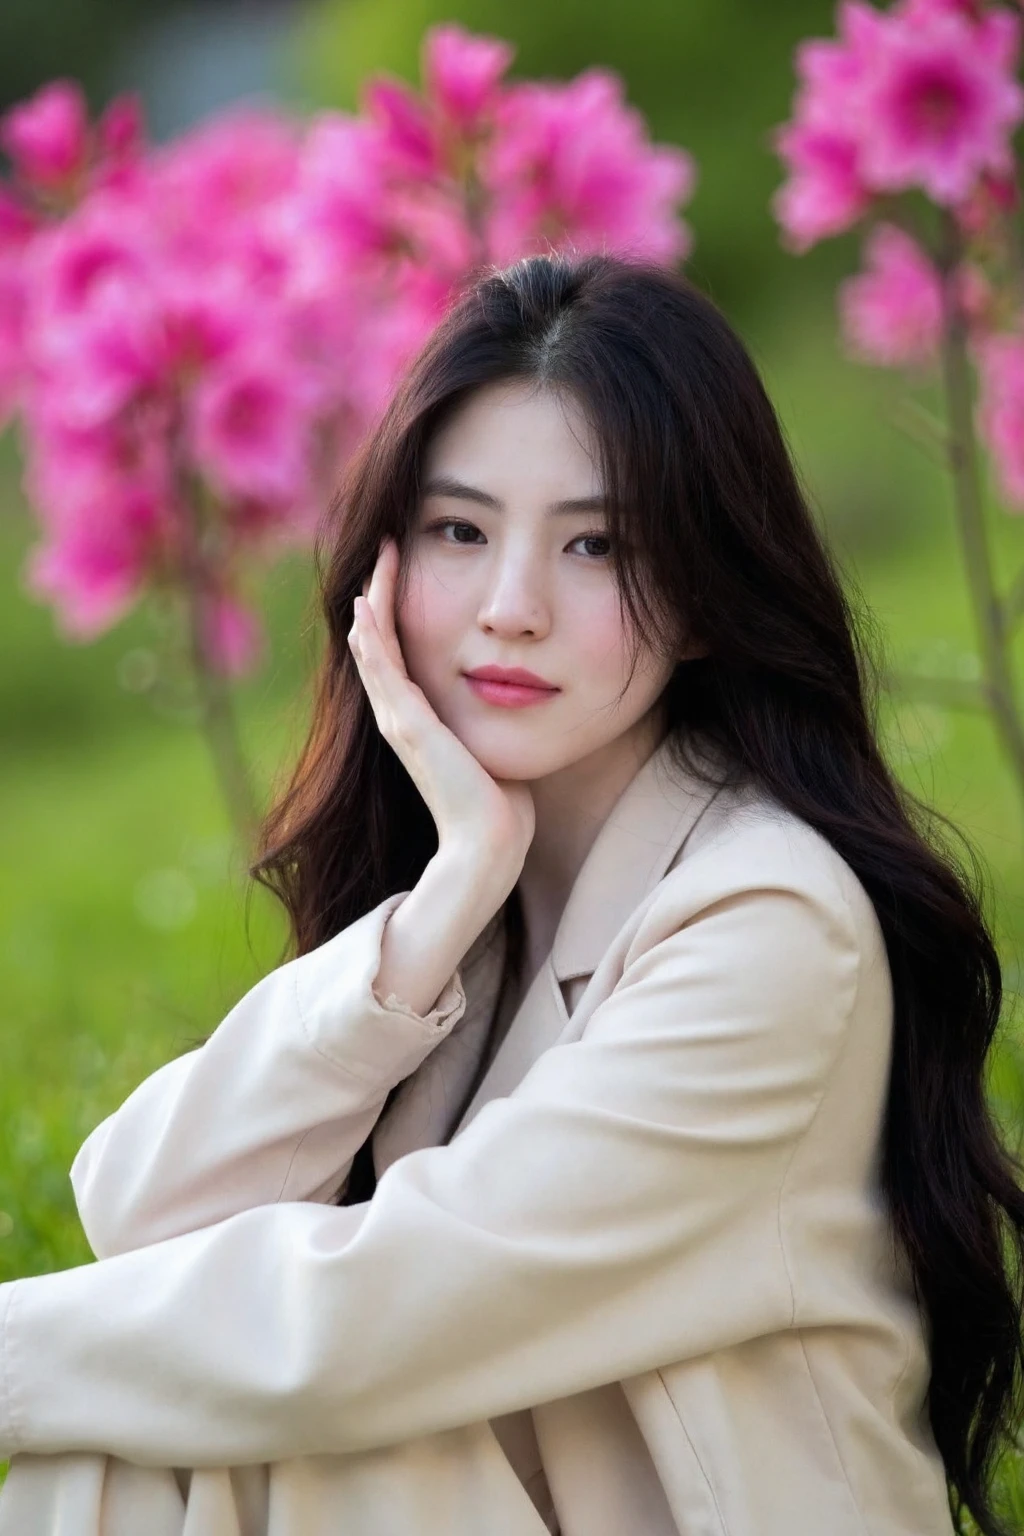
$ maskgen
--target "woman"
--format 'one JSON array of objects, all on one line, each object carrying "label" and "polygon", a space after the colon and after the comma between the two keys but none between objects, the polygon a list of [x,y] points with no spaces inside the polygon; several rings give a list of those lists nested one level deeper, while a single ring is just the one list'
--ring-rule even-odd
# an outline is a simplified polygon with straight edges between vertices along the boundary
[{"label": "woman", "polygon": [[[529,259],[482,277],[437,327],[360,455],[333,507],[322,599],[329,632],[310,735],[289,787],[267,819],[256,875],[283,898],[297,957],[262,980],[198,1048],[160,1068],[85,1142],[70,1173],[86,1233],[102,1263],[0,1286],[0,1453],[14,1453],[0,1533],[327,1536],[539,1536],[698,1536],[942,1536],[968,1508],[986,1536],[1001,1532],[984,1480],[1012,1422],[1022,1303],[1001,1240],[1021,1252],[1024,1200],[984,1105],[982,1072],[1002,1001],[999,962],[972,886],[915,826],[923,810],[891,778],[875,741],[850,610],[799,489],[775,415],[745,349],[712,304],[671,271],[600,256]],[[479,678],[480,669],[527,669],[528,689]]]}]

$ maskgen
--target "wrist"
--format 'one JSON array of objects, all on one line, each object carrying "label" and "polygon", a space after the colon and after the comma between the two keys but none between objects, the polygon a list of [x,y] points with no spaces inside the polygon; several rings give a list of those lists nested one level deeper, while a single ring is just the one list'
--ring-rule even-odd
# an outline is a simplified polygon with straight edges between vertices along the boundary
[{"label": "wrist", "polygon": [[458,891],[462,897],[467,911],[477,913],[488,907],[491,915],[498,910],[514,887],[521,873],[522,861],[512,863],[503,851],[490,848],[481,843],[449,841],[441,845],[426,867],[424,875],[430,874],[445,886],[446,892]]}]

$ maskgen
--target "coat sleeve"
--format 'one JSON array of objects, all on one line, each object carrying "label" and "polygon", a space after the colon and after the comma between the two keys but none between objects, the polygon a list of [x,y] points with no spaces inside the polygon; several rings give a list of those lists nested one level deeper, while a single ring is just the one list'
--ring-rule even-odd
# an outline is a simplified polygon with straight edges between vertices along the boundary
[{"label": "coat sleeve", "polygon": [[851,1016],[861,951],[842,892],[770,882],[730,886],[710,858],[701,881],[665,882],[628,954],[619,983],[593,1013],[581,1038],[544,1051],[510,1096],[488,1101],[449,1144],[414,1150],[387,1167],[371,1200],[348,1208],[286,1202],[249,1209],[209,1227],[95,1264],[0,1285],[0,1453],[99,1450],[142,1464],[232,1465],[386,1446],[566,1396],[792,1325],[795,1310],[780,1236],[785,1169],[814,1118]]},{"label": "coat sleeve", "polygon": [[88,1136],[71,1164],[70,1178],[84,1232],[96,1256],[102,1259],[220,1222],[248,1208],[298,1201],[327,1202],[335,1197],[346,1180],[354,1155],[374,1126],[390,1088],[412,1073],[463,1016],[467,999],[457,970],[428,1015],[416,1015],[393,995],[381,1002],[374,988],[386,921],[408,892],[394,894],[323,945],[266,975],[235,1005],[204,1045],[158,1068]]}]

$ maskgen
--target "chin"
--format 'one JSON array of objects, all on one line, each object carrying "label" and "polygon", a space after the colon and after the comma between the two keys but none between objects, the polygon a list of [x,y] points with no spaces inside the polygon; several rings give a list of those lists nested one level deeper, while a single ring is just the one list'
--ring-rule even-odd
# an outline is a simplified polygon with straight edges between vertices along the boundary
[{"label": "chin", "polygon": [[537,780],[565,766],[565,754],[560,752],[552,745],[526,739],[519,742],[495,740],[493,734],[478,731],[457,732],[459,738],[486,771],[495,779],[514,781],[526,781]]},{"label": "chin", "polygon": [[580,754],[558,748],[553,742],[546,746],[542,742],[532,743],[524,742],[521,749],[513,745],[498,745],[492,742],[487,745],[469,745],[474,757],[493,779],[519,780],[525,783],[536,782],[580,761]]}]

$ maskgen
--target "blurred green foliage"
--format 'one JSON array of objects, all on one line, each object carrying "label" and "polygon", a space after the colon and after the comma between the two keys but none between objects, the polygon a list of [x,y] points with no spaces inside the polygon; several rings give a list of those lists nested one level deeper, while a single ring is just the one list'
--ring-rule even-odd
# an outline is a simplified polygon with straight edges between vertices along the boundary
[{"label": "blurred green foliage", "polygon": [[152,17],[175,8],[176,0],[42,0],[2,0],[0,7],[0,110],[34,92],[40,85],[57,76],[76,78],[83,84],[94,110],[105,106],[111,56],[125,36]]},{"label": "blurred green foliage", "polygon": [[[215,1026],[246,988],[280,959],[286,931],[271,897],[251,887],[251,936],[246,934],[246,883],[201,736],[188,721],[155,711],[150,695],[136,690],[154,639],[143,607],[90,646],[61,641],[50,613],[22,592],[18,575],[35,530],[17,487],[17,459],[8,435],[0,468],[0,650],[8,660],[0,670],[0,796],[5,820],[0,869],[0,954],[7,1022],[0,1034],[0,1281],[88,1260],[66,1173],[81,1141],[149,1072]],[[819,516],[850,582],[862,582],[891,661],[955,671],[975,648],[945,478],[919,447],[886,423],[892,379],[852,368],[834,355],[828,313],[819,312],[817,330],[765,329],[760,361]],[[993,874],[992,911],[1004,957],[1009,1005],[1019,987],[1024,913],[1023,812],[988,720],[922,704],[886,703],[881,726],[900,775],[921,797],[945,810],[975,840]],[[265,592],[274,659],[266,672],[237,690],[243,737],[264,800],[301,742],[319,627],[311,622],[312,573],[308,560],[296,555],[270,573]],[[1008,1129],[1024,1103],[1020,1054],[1007,1048],[994,1061],[994,1093]],[[1024,521],[989,509],[1002,582],[1024,562]]]},{"label": "blurred green foliage", "polygon": [[[247,933],[246,883],[201,739],[189,724],[154,713],[147,695],[124,687],[136,670],[126,663],[153,643],[142,610],[88,647],[60,642],[50,613],[22,593],[17,573],[35,531],[16,486],[16,463],[8,436],[0,469],[0,652],[9,660],[0,670],[0,793],[4,830],[0,860],[0,960],[6,1016],[0,1035],[0,1281],[90,1262],[67,1174],[79,1145],[147,1075],[215,1026],[244,991],[280,960],[286,931],[278,908],[264,892],[254,890]],[[892,380],[844,365],[834,353],[828,309],[819,309],[817,329],[764,328],[760,360],[819,515],[849,581],[861,584],[892,661],[953,671],[974,649],[946,480],[926,456],[887,421]],[[889,703],[884,704],[879,728],[891,759],[910,789],[951,816],[979,848],[989,875],[988,904],[1005,964],[1007,1037],[992,1058],[991,1097],[1007,1136],[1018,1141],[1024,1100],[1024,1065],[1015,1013],[1021,983],[1024,883],[1022,808],[987,719],[920,704]],[[300,745],[317,634],[310,624],[311,570],[297,556],[271,574],[266,593],[273,648],[272,666],[238,690],[244,741],[263,794]],[[997,562],[1004,583],[1024,560],[1024,523],[989,508]],[[1024,1478],[1007,1471],[1007,1488],[1024,1499]]]},{"label": "blurred green foliage", "polygon": [[[286,932],[280,911],[264,892],[248,888],[201,738],[190,724],[158,711],[140,685],[154,641],[142,609],[88,647],[62,642],[49,612],[23,595],[18,572],[35,533],[18,488],[18,463],[10,435],[0,439],[0,800],[0,962],[7,1019],[0,1033],[0,1281],[90,1261],[66,1173],[84,1137],[150,1072],[213,1028],[250,984],[280,960]],[[792,0],[769,8],[748,0],[634,0],[628,8],[580,0],[523,0],[513,9],[492,0],[316,0],[297,29],[294,61],[309,103],[356,107],[360,81],[382,69],[416,81],[422,32],[432,21],[453,20],[517,43],[513,77],[569,77],[595,63],[616,69],[656,140],[681,143],[696,155],[701,180],[685,214],[697,237],[688,271],[721,304],[749,343],[782,418],[813,506],[850,581],[862,583],[890,662],[939,671],[960,669],[975,649],[946,473],[898,429],[904,381],[844,362],[835,343],[834,285],[857,265],[856,237],[826,243],[800,259],[782,252],[767,203],[783,174],[766,136],[788,113],[793,88],[792,49],[800,37],[832,33],[834,6],[824,0]],[[991,1062],[991,1101],[1015,1146],[1023,1129],[1024,1065],[1018,1012],[1024,931],[1024,813],[988,720],[928,705],[883,701],[879,728],[894,766],[911,790],[949,815],[979,849],[988,874],[987,904],[1004,960],[1007,1029]],[[243,737],[263,797],[301,742],[316,634],[309,626],[310,566],[297,556],[272,573],[265,588],[273,657],[267,671],[237,690]],[[57,72],[84,75],[96,99],[112,37],[166,0],[47,0],[45,11],[26,0],[4,0],[0,10],[0,103],[24,94]],[[990,505],[988,513],[1001,587],[1024,563],[1024,522]],[[1021,1501],[1024,1477],[1007,1474]]]}]

